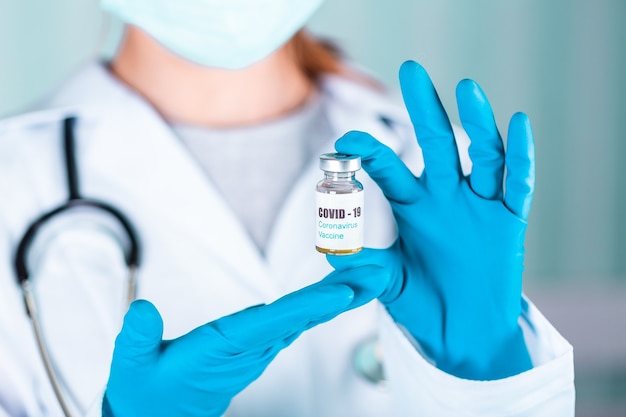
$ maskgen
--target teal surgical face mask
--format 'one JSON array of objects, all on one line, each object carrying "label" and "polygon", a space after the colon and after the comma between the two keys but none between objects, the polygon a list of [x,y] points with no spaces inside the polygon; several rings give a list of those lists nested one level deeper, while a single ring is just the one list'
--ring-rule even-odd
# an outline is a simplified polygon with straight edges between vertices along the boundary
[{"label": "teal surgical face mask", "polygon": [[186,59],[204,66],[232,69],[241,69],[261,60],[276,50],[291,38],[306,22],[324,0],[101,0],[103,8],[115,15],[125,22],[139,27],[172,52]]}]

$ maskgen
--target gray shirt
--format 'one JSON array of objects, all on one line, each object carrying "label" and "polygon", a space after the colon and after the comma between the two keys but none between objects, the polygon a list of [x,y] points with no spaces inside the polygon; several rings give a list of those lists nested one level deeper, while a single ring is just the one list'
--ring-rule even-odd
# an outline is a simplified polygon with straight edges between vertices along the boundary
[{"label": "gray shirt", "polygon": [[316,95],[298,109],[280,118],[264,123],[241,127],[220,129],[185,125],[172,125],[173,129],[207,174],[228,204],[246,228],[261,252],[265,250],[276,216],[301,171],[314,155],[318,143],[328,140],[331,130],[324,109],[322,96]]}]

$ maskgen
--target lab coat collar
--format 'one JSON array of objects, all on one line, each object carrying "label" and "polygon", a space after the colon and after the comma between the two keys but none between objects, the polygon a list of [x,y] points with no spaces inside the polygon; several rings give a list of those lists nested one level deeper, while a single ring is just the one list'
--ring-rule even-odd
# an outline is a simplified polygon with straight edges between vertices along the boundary
[{"label": "lab coat collar", "polygon": [[[400,98],[386,90],[378,90],[365,85],[360,82],[335,75],[329,74],[321,77],[319,85],[327,110],[327,117],[337,137],[328,139],[333,141],[348,131],[358,129],[365,130],[399,153],[402,152],[406,136],[412,136],[412,129],[407,112]],[[60,107],[73,106],[81,108],[85,106],[92,109],[101,109],[107,112],[116,111],[131,113],[116,106],[129,100],[138,108],[150,107],[148,103],[113,77],[108,71],[105,63],[90,63],[79,69],[44,102],[44,107]],[[152,113],[161,121],[161,125],[169,129],[153,109]]]}]

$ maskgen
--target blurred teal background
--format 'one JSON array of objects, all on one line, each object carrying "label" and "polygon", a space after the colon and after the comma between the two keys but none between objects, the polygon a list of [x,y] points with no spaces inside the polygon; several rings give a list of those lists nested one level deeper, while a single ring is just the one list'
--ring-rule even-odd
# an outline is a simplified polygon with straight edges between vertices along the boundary
[{"label": "blurred teal background", "polygon": [[[528,232],[525,289],[542,311],[575,346],[578,397],[577,416],[626,416],[626,182],[621,178],[626,151],[626,141],[622,132],[626,114],[626,2],[622,0],[392,0],[385,2],[370,0],[328,0],[311,22],[311,31],[337,42],[349,58],[371,71],[393,90],[397,90],[396,71],[405,59],[415,59],[424,65],[430,73],[451,116],[456,121],[454,87],[461,78],[473,78],[481,84],[491,101],[503,133],[510,117],[515,111],[527,111],[534,126],[537,157],[537,189]],[[0,0],[0,117],[23,111],[83,61],[113,54],[121,30],[120,24],[102,15],[95,0]]]}]

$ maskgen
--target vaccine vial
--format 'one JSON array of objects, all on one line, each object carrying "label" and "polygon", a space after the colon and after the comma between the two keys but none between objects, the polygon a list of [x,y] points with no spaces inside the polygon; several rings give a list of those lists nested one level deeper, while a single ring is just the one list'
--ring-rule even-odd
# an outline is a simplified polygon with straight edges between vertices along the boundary
[{"label": "vaccine vial", "polygon": [[340,255],[347,255],[359,252],[363,248],[364,230],[364,197],[363,186],[355,177],[355,172],[361,169],[361,156],[336,153],[320,154],[320,168],[324,173],[324,177],[316,186],[316,249],[322,253]]}]

